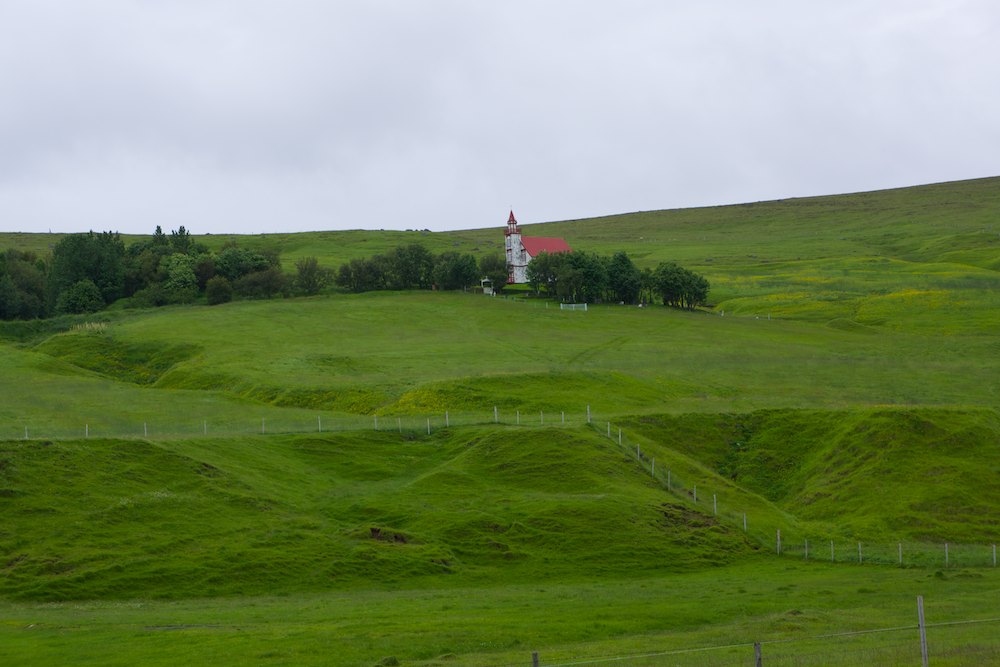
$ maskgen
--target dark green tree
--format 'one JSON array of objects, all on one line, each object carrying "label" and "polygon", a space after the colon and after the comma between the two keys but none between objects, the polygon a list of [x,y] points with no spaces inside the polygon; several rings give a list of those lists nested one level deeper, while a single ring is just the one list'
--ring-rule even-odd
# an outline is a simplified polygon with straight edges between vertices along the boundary
[{"label": "dark green tree", "polygon": [[249,299],[270,299],[287,293],[289,285],[287,278],[278,267],[270,267],[260,271],[246,274],[237,279],[233,284],[233,289],[236,294]]},{"label": "dark green tree", "polygon": [[294,283],[296,290],[303,294],[312,295],[318,293],[331,282],[332,276],[329,270],[320,266],[316,257],[311,256],[302,258],[296,261],[296,272]]},{"label": "dark green tree", "polygon": [[528,283],[537,294],[543,288],[548,295],[556,295],[559,272],[567,255],[562,253],[556,254],[551,254],[542,251],[529,262],[526,271]]},{"label": "dark green tree", "polygon": [[398,247],[389,252],[386,256],[388,263],[387,283],[390,289],[402,290],[411,289],[429,289],[433,281],[434,256],[422,245],[415,243]]},{"label": "dark green tree", "polygon": [[46,265],[32,253],[10,249],[0,255],[0,319],[32,319],[44,317],[47,313],[46,296]]},{"label": "dark green tree", "polygon": [[224,276],[214,276],[207,281],[205,292],[208,305],[215,305],[230,302],[233,296],[233,289],[231,284]]},{"label": "dark green tree", "polygon": [[638,299],[642,285],[642,274],[625,252],[617,252],[610,260],[608,264],[608,286],[615,300],[629,304],[635,303]]},{"label": "dark green tree", "polygon": [[608,290],[608,274],[605,261],[602,257],[596,254],[583,251],[558,254],[561,264],[571,266],[579,276],[574,284],[572,300],[592,303],[600,300]]},{"label": "dark green tree", "polygon": [[217,256],[214,263],[215,273],[224,277],[235,285],[235,281],[246,275],[276,267],[278,262],[261,252],[235,246],[227,246]]},{"label": "dark green tree", "polygon": [[99,311],[106,305],[101,292],[97,285],[91,279],[84,279],[61,291],[56,306],[56,311],[60,313],[86,313]]},{"label": "dark green tree", "polygon": [[433,273],[434,284],[440,289],[449,290],[465,289],[474,284],[478,283],[479,277],[479,271],[474,257],[469,254],[461,254],[454,252],[444,252],[436,258]]},{"label": "dark green tree", "polygon": [[509,274],[509,269],[503,256],[499,254],[491,254],[480,257],[479,266],[480,274],[491,281],[495,293],[499,294],[506,285]]},{"label": "dark green tree", "polygon": [[92,231],[86,234],[77,234],[66,236],[55,245],[52,252],[51,266],[48,278],[48,287],[49,297],[52,303],[57,303],[62,292],[83,281],[89,280],[97,287],[105,304],[110,303],[123,295],[125,282],[125,246],[117,233],[105,232],[97,235]]},{"label": "dark green tree", "polygon": [[190,232],[182,225],[175,231],[171,231],[170,236],[170,245],[174,253],[190,254],[194,248],[194,241],[191,237]]},{"label": "dark green tree", "polygon": [[705,304],[710,286],[708,280],[701,276],[672,262],[666,262],[658,265],[654,275],[657,293],[662,297],[664,305],[681,308],[693,308]]}]

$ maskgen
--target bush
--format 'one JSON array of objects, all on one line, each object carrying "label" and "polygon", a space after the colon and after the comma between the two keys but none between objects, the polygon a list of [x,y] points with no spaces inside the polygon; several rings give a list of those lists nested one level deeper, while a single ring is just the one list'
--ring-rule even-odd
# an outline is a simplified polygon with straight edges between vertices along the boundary
[{"label": "bush", "polygon": [[333,275],[331,271],[325,268],[319,266],[318,261],[315,257],[305,257],[298,260],[295,265],[296,269],[295,286],[297,290],[304,294],[311,295],[319,293],[321,289],[328,285],[332,281]]},{"label": "bush", "polygon": [[85,279],[77,282],[60,293],[56,306],[56,310],[61,313],[86,313],[99,311],[106,305],[100,290],[92,280]]},{"label": "bush", "polygon": [[277,268],[270,268],[265,270],[248,274],[238,279],[233,285],[234,292],[241,296],[252,299],[268,299],[284,293],[287,289],[288,282],[284,274]]},{"label": "bush", "polygon": [[214,305],[230,302],[233,296],[233,289],[229,280],[222,276],[214,276],[207,281],[206,286],[206,290],[207,304]]}]

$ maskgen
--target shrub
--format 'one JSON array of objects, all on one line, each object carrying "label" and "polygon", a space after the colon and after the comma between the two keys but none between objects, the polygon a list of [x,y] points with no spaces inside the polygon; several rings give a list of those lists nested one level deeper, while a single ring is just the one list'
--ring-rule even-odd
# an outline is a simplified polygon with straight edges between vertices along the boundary
[{"label": "shrub", "polygon": [[206,286],[206,291],[207,303],[210,305],[217,305],[231,301],[233,296],[233,289],[229,280],[222,276],[214,276],[207,281]]},{"label": "shrub", "polygon": [[101,291],[91,279],[85,279],[77,282],[60,293],[56,306],[56,310],[61,313],[82,313],[95,312],[102,309],[105,304]]},{"label": "shrub", "polygon": [[284,293],[287,289],[287,279],[280,269],[272,267],[268,269],[251,273],[239,278],[233,285],[234,293],[244,297],[254,299],[268,299]]}]

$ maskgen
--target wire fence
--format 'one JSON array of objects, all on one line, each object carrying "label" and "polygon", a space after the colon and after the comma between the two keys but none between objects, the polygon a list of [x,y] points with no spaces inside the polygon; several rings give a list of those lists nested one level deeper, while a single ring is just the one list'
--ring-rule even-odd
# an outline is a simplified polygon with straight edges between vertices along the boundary
[{"label": "wire fence", "polygon": [[785,667],[819,667],[847,665],[885,666],[929,664],[976,665],[1000,664],[1000,618],[950,621],[924,624],[922,634],[920,624],[855,630],[798,637],[787,637],[696,647],[667,647],[631,654],[592,656],[569,655],[558,650],[536,652],[523,662],[508,664],[504,667],[529,664],[548,667],[619,666],[640,667],[690,666],[717,667],[737,665],[753,665]]},{"label": "wire fence", "polygon": [[179,419],[173,417],[151,416],[147,419],[121,418],[110,414],[77,424],[69,424],[59,417],[45,423],[22,420],[17,423],[0,424],[0,440],[63,440],[93,438],[120,439],[167,439],[209,437],[236,437],[264,435],[376,431],[381,432],[396,432],[410,436],[431,434],[445,428],[468,426],[501,425],[507,426],[576,428],[587,424],[593,418],[589,412],[547,411],[526,411],[496,407],[492,411],[472,410],[445,410],[434,413],[387,413],[364,415],[299,410],[287,415],[270,413],[266,416],[255,417],[251,415],[220,417],[215,415],[195,416]]}]

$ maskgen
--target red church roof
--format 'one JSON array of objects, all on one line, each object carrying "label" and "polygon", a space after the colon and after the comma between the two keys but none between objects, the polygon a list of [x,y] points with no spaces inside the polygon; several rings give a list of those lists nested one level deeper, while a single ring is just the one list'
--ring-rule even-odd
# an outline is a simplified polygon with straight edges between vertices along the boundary
[{"label": "red church roof", "polygon": [[513,223],[517,224],[517,222],[512,210],[511,210],[509,215],[508,224]]},{"label": "red church roof", "polygon": [[543,252],[551,254],[571,252],[571,249],[565,241],[561,238],[535,237],[526,237],[522,236],[521,241],[523,246],[529,255],[534,257]]}]

